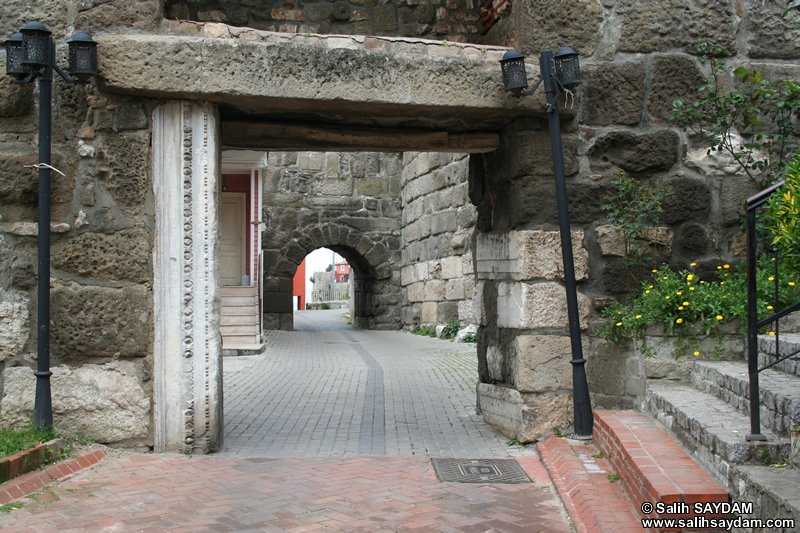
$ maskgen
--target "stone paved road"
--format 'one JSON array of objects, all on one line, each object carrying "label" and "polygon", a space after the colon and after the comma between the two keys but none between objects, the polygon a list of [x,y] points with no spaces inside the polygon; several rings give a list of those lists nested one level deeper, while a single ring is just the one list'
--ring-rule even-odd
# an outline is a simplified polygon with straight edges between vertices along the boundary
[{"label": "stone paved road", "polygon": [[255,356],[226,357],[224,363],[225,446],[220,455],[230,457],[345,456],[370,455],[482,458],[517,456],[535,453],[532,449],[510,447],[505,444],[508,439],[486,424],[475,412],[475,392],[477,369],[475,346],[416,336],[406,332],[361,330],[348,326],[342,310],[295,312],[295,332],[269,331],[267,353]]}]

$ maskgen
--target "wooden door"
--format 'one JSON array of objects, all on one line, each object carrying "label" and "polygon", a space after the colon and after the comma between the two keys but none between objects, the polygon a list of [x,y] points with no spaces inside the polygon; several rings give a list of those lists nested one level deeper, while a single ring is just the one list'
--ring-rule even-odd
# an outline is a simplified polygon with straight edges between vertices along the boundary
[{"label": "wooden door", "polygon": [[220,223],[220,284],[224,286],[241,286],[241,279],[245,272],[245,260],[246,214],[245,201],[246,195],[242,193],[222,193]]}]

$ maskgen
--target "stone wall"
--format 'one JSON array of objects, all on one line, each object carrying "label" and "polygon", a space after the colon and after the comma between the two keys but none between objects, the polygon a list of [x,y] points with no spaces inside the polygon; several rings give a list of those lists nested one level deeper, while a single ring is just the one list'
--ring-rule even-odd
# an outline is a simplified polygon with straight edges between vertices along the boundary
[{"label": "stone wall", "polygon": [[[153,440],[151,407],[153,351],[152,251],[154,243],[154,204],[151,180],[151,103],[141,98],[102,94],[92,85],[69,85],[56,77],[53,88],[52,166],[61,172],[52,171],[51,304],[51,356],[54,419],[57,427],[69,432],[81,432],[97,441],[125,445],[151,445]],[[0,425],[26,425],[32,418],[35,381],[33,374],[37,356],[37,234],[38,177],[35,170],[26,166],[38,162],[38,109],[33,85],[12,85],[5,75],[0,80],[0,302],[0,386],[4,395],[0,406]],[[133,20],[131,10],[109,4],[90,13],[84,4],[73,10],[70,2],[46,2],[34,4],[12,1],[5,4],[0,32],[7,36],[35,17],[46,24],[60,44],[73,24],[88,31],[105,26],[109,16],[121,25]],[[135,23],[146,28],[145,9]]]},{"label": "stone wall", "polygon": [[264,323],[266,329],[292,329],[291,281],[297,267],[306,255],[317,248],[327,247],[345,258],[351,264],[353,284],[353,322],[356,326],[383,329],[396,329],[400,327],[400,248],[400,177],[402,157],[399,153],[297,152],[270,152],[264,182],[264,225],[263,229],[265,310]]},{"label": "stone wall", "polygon": [[[578,271],[582,326],[587,335],[583,345],[594,403],[602,408],[639,406],[647,379],[679,379],[682,371],[669,360],[658,369],[592,336],[601,323],[598,311],[627,292],[619,230],[609,225],[601,207],[614,192],[613,175],[619,168],[647,184],[671,184],[677,197],[666,205],[656,245],[660,259],[679,269],[697,262],[696,272],[708,280],[721,262],[735,263],[743,260],[743,201],[759,188],[725,158],[708,152],[707,147],[669,121],[673,99],[695,97],[697,89],[710,74],[708,65],[696,63],[697,41],[708,38],[732,52],[731,64],[759,68],[767,77],[800,80],[800,31],[794,28],[799,16],[780,17],[786,6],[782,2],[679,0],[657,3],[646,0],[574,1],[514,0],[509,15],[497,22],[487,36],[487,42],[514,47],[529,56],[528,77],[533,84],[536,59],[542,49],[571,46],[580,52],[584,84],[578,87],[575,103],[562,101],[562,127],[570,216],[576,251],[589,259]],[[548,371],[542,347],[565,341],[566,325],[562,314],[549,311],[563,303],[561,277],[526,269],[519,252],[531,238],[546,242],[545,234],[558,227],[547,124],[537,119],[523,119],[506,126],[498,152],[473,158],[469,195],[478,208],[478,290],[482,329],[479,338],[481,409],[510,435],[534,439],[555,427],[554,419],[571,424],[571,405],[563,401],[559,418],[541,400],[551,394],[569,394],[570,382],[558,393],[547,383],[532,384],[521,381],[521,370],[533,361],[535,373]],[[566,352],[559,367],[563,376],[571,373]],[[542,305],[549,293],[560,293],[550,304]]]},{"label": "stone wall", "polygon": [[301,1],[285,2],[281,0],[261,1],[250,0],[203,1],[167,0],[166,9],[168,18],[190,20],[202,22],[220,22],[234,26],[243,26],[276,32],[420,37],[461,42],[478,42],[481,36],[480,10],[477,0],[401,0],[393,2],[354,0],[336,2],[324,1]]},{"label": "stone wall", "polygon": [[403,325],[408,326],[423,324],[446,324],[456,318],[463,325],[474,323],[472,299],[475,284],[473,258],[476,211],[467,196],[468,156],[461,154],[422,153],[404,153],[402,177],[403,200],[402,229],[403,247],[401,281],[404,290]]}]

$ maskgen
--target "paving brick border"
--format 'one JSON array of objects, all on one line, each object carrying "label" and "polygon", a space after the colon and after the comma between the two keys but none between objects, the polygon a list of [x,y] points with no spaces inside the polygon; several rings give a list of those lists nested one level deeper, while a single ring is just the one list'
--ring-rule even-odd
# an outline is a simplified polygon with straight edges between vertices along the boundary
[{"label": "paving brick border", "polygon": [[42,470],[28,473],[0,484],[0,504],[7,503],[38,491],[54,481],[59,481],[99,463],[107,454],[105,450],[94,450],[89,452],[85,452],[76,458],[62,461],[48,466]]},{"label": "paving brick border", "polygon": [[620,483],[612,483],[607,476],[615,473],[609,466],[605,459],[591,456],[598,454],[598,450],[592,443],[584,444],[551,435],[538,444],[540,454],[578,533],[642,533],[643,529],[634,505],[625,493]]}]

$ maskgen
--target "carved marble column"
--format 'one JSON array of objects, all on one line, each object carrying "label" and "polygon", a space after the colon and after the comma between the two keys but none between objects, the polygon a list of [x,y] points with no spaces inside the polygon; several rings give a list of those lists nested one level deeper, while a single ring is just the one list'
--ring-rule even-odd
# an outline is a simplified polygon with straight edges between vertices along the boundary
[{"label": "carved marble column", "polygon": [[221,351],[218,267],[219,199],[219,164],[220,160],[219,119],[214,104],[189,101],[172,101],[159,106],[153,113],[153,182],[156,216],[156,232],[154,256],[154,415],[156,452],[190,450],[195,453],[206,453],[222,448],[222,362]]}]

